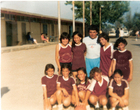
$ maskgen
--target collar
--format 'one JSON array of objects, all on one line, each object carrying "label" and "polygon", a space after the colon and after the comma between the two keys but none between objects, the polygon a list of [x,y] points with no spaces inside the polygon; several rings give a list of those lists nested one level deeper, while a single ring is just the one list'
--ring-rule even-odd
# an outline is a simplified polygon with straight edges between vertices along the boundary
[{"label": "collar", "polygon": [[46,75],[46,77],[50,79],[54,77],[54,75],[50,77],[51,76]]},{"label": "collar", "polygon": [[85,84],[85,82],[81,82],[81,84]]},{"label": "collar", "polygon": [[68,79],[70,78],[65,78],[63,75],[62,78],[66,81],[70,80]]},{"label": "collar", "polygon": [[105,49],[105,46],[103,46],[103,50],[105,51],[113,44],[109,43],[109,44]]},{"label": "collar", "polygon": [[117,50],[121,53],[124,53],[127,49],[126,49],[122,51],[121,50]]},{"label": "collar", "polygon": [[78,44],[74,44],[77,46],[80,46],[82,43]]},{"label": "collar", "polygon": [[102,83],[98,82],[99,86],[102,86],[103,84],[103,77],[101,75],[101,82]]}]

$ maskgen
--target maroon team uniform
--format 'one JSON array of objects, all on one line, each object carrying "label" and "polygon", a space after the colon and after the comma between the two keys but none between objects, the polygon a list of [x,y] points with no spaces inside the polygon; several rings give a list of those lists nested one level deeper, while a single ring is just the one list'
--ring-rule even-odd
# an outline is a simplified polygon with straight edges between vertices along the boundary
[{"label": "maroon team uniform", "polygon": [[87,88],[90,83],[89,80],[86,85],[85,82],[78,85],[77,86],[78,93],[80,91],[87,91]]},{"label": "maroon team uniform", "polygon": [[107,76],[103,76],[102,74],[101,78],[102,76],[102,82],[100,83],[94,79],[92,79],[91,83],[88,87],[88,90],[91,91],[91,94],[96,95],[98,97],[101,95],[106,95],[107,91],[108,84],[109,82],[109,78]]},{"label": "maroon team uniform", "polygon": [[59,76],[58,79],[57,83],[60,83],[60,87],[63,88],[65,88],[69,94],[70,95],[72,95],[73,85],[75,85],[75,82],[73,78],[71,77],[70,77],[67,79],[64,78],[64,76]]},{"label": "maroon team uniform", "polygon": [[102,75],[104,75],[108,76],[108,72],[111,64],[111,62],[113,55],[113,46],[111,43],[108,47],[104,48],[104,47],[105,46],[101,47],[100,52],[100,68],[102,71]]},{"label": "maroon team uniform", "polygon": [[122,85],[119,85],[116,83],[114,79],[113,79],[110,81],[109,88],[112,88],[113,89],[113,93],[116,93],[118,96],[122,97],[124,94],[125,89],[129,89],[129,87],[128,82],[124,79],[122,79],[121,84]]},{"label": "maroon team uniform", "polygon": [[52,96],[50,95],[52,95],[56,92],[57,88],[57,83],[56,83],[58,76],[59,75],[53,75],[52,77],[48,77],[47,75],[43,77],[42,76],[41,82],[42,80],[42,86],[46,86],[47,92],[47,96],[48,98]]},{"label": "maroon team uniform", "polygon": [[81,67],[82,67],[86,68],[84,54],[86,51],[86,45],[83,43],[79,44],[81,45],[74,45],[76,46],[72,48],[73,55],[72,66],[72,70],[76,70]]},{"label": "maroon team uniform", "polygon": [[130,74],[129,61],[133,60],[132,59],[132,55],[131,52],[127,50],[121,51],[117,51],[119,50],[115,51],[113,55],[113,59],[116,60],[116,65],[115,69],[120,69],[121,70],[123,74],[123,78],[127,80],[128,79]]}]

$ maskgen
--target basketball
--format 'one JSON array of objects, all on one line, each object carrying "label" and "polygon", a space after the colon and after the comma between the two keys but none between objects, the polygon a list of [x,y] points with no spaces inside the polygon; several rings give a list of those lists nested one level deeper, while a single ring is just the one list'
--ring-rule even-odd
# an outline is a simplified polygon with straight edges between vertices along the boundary
[{"label": "basketball", "polygon": [[73,110],[86,110],[86,106],[80,105],[74,108],[76,109]]}]

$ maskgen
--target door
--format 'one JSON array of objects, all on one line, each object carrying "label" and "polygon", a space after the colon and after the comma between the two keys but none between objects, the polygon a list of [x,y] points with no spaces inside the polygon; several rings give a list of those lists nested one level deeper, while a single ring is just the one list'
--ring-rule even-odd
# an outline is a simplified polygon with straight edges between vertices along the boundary
[{"label": "door", "polygon": [[26,44],[27,39],[26,36],[26,23],[22,23],[22,44]]},{"label": "door", "polygon": [[6,40],[7,46],[12,46],[17,45],[18,42],[17,37],[17,23],[15,22],[10,21],[6,21]]},{"label": "door", "polygon": [[12,23],[10,21],[6,21],[6,40],[7,46],[12,46]]}]

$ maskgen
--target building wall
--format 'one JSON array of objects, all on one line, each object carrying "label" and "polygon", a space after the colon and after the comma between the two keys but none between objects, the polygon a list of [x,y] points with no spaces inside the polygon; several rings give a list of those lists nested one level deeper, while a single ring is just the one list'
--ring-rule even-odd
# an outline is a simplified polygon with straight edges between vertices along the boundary
[{"label": "building wall", "polygon": [[35,23],[31,22],[31,37],[37,40],[37,42],[41,42],[40,31],[40,24],[39,23]]},{"label": "building wall", "polygon": [[5,20],[1,19],[1,46],[4,47],[6,46],[6,24]]},{"label": "building wall", "polygon": [[[58,34],[58,27],[57,18],[55,18],[51,19],[46,17],[42,18],[42,17],[36,15],[34,16],[30,16],[30,14],[26,15],[28,14],[14,12],[5,10],[5,11],[2,12],[1,21],[1,46],[3,47],[7,46],[7,41],[11,41],[11,40],[10,40],[6,38],[7,34],[6,32],[10,32],[7,29],[6,25],[8,20],[8,23],[12,23],[12,28],[9,27],[8,29],[12,29],[12,41],[12,45],[16,45],[19,43],[17,42],[22,42],[22,44],[26,44],[29,43],[26,38],[27,33],[30,32],[31,32],[31,37],[32,37],[37,40],[38,44],[40,42],[42,42],[41,37],[41,33],[46,32],[47,32],[49,38],[49,36],[52,36],[59,37]],[[61,23],[61,30],[60,35],[63,32],[68,32],[69,34],[69,28],[72,27],[72,21],[68,20],[62,20]],[[81,31],[82,29],[78,24],[78,28],[76,25],[76,31],[77,29]],[[43,28],[44,23],[46,25],[44,29]],[[80,25],[82,24],[81,22]],[[48,30],[43,30],[46,29]],[[11,46],[10,44],[9,46]],[[11,33],[11,30],[10,31]]]}]

